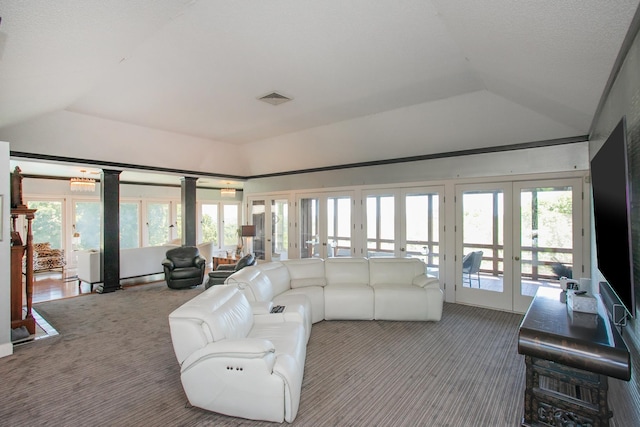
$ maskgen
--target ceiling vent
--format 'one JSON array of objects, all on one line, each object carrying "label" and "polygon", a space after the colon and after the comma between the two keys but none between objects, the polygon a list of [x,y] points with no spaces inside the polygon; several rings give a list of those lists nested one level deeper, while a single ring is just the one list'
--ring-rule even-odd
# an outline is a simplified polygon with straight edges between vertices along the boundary
[{"label": "ceiling vent", "polygon": [[258,100],[263,101],[272,105],[276,106],[281,104],[292,100],[294,98],[290,98],[276,92],[273,92],[266,95],[259,97]]}]

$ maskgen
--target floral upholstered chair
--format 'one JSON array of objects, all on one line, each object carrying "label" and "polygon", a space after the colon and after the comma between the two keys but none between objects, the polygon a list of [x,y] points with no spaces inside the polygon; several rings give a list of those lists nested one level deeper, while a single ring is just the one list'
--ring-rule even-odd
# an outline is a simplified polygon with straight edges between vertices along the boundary
[{"label": "floral upholstered chair", "polygon": [[47,243],[34,243],[33,246],[34,251],[33,264],[33,271],[35,272],[59,269],[64,273],[64,268],[66,265],[63,249],[55,249],[51,248],[50,243],[46,242]]}]

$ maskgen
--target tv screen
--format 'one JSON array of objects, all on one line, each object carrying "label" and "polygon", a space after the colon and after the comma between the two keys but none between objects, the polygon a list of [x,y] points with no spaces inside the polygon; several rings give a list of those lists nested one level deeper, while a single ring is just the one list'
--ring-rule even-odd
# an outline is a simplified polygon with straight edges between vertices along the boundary
[{"label": "tv screen", "polygon": [[593,196],[596,246],[598,268],[631,316],[635,316],[634,284],[632,250],[630,212],[630,184],[627,151],[625,118],[623,117],[591,161],[591,177]]}]

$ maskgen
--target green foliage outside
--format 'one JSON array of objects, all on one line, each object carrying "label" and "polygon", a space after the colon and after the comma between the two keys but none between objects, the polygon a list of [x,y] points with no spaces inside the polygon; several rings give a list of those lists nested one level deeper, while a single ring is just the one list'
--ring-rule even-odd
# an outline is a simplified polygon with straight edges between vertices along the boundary
[{"label": "green foliage outside", "polygon": [[151,203],[147,205],[148,212],[147,213],[147,221],[149,237],[149,246],[157,246],[166,243],[169,239],[169,205],[165,203]]},{"label": "green foliage outside", "polygon": [[[62,248],[62,203],[54,201],[29,201],[27,204],[30,209],[37,209],[35,217],[32,223],[33,243],[44,243],[49,242],[52,248],[58,249]],[[25,240],[24,235],[22,240]]]},{"label": "green foliage outside", "polygon": [[213,242],[217,245],[218,239],[218,233],[217,224],[210,215],[203,215],[202,221],[201,226],[202,224],[202,242]]}]

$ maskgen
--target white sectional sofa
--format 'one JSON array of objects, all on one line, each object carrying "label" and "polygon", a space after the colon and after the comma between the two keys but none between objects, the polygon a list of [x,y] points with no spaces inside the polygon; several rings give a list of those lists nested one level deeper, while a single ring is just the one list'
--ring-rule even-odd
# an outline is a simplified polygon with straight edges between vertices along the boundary
[{"label": "white sectional sofa", "polygon": [[[442,317],[443,295],[438,279],[425,275],[425,265],[421,260],[406,258],[332,258],[291,260],[260,264],[242,269],[230,276],[223,285],[212,287],[174,311],[169,318],[174,351],[181,366],[181,381],[191,405],[216,412],[246,418],[290,423],[296,417],[300,396],[307,342],[312,324],[324,320],[371,320],[438,321]],[[273,306],[285,306],[281,313],[269,313]]]},{"label": "white sectional sofa", "polygon": [[269,314],[270,304],[252,306],[236,287],[223,285],[212,287],[172,312],[169,317],[170,328],[174,350],[181,367],[181,380],[189,401],[194,406],[232,416],[278,422],[293,421],[297,414],[303,377],[309,326],[291,314],[287,318],[280,314]]},{"label": "white sectional sofa", "polygon": [[424,262],[413,258],[344,258],[324,259],[317,258],[293,260],[267,263],[245,268],[230,276],[225,283],[235,285],[241,289],[249,301],[272,301],[276,304],[285,305],[294,295],[307,297],[311,306],[311,318],[313,323],[323,320],[374,320],[439,321],[442,315],[443,295],[438,279],[426,275]]}]

